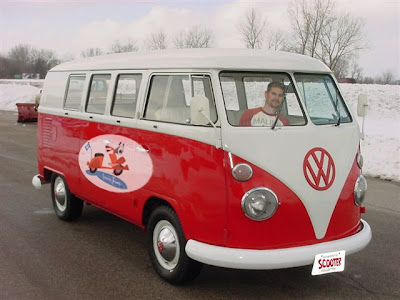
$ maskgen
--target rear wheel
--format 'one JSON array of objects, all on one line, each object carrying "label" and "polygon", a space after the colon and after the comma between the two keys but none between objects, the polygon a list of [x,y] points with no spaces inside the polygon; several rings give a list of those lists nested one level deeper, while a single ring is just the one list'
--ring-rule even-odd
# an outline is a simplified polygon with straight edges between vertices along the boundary
[{"label": "rear wheel", "polygon": [[83,201],[75,197],[69,190],[65,180],[63,177],[57,174],[53,174],[51,184],[52,203],[57,216],[61,219],[67,221],[71,221],[76,219],[80,217],[82,212],[83,206]]},{"label": "rear wheel", "polygon": [[147,246],[151,262],[156,271],[161,278],[173,284],[178,284],[195,278],[201,272],[202,264],[189,258],[185,253],[186,240],[178,218],[172,208],[165,206],[161,206],[154,210],[150,217],[146,232],[147,242]]}]

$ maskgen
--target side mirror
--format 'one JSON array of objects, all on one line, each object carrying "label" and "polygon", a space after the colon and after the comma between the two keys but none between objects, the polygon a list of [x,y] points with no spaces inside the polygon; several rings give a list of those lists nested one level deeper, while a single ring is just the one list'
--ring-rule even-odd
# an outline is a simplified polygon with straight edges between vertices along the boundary
[{"label": "side mirror", "polygon": [[208,98],[202,95],[197,95],[199,96],[195,96],[191,99],[190,106],[190,112],[191,124],[196,125],[205,125],[209,124],[210,117],[210,113],[209,102]]},{"label": "side mirror", "polygon": [[366,116],[368,103],[367,95],[363,94],[360,94],[358,98],[357,113],[359,117],[364,117]]},{"label": "side mirror", "polygon": [[363,139],[364,141],[365,135],[364,128],[365,118],[367,111],[368,104],[367,95],[363,94],[360,94],[358,98],[357,111],[357,113],[359,117],[363,117],[361,135],[361,139]]}]

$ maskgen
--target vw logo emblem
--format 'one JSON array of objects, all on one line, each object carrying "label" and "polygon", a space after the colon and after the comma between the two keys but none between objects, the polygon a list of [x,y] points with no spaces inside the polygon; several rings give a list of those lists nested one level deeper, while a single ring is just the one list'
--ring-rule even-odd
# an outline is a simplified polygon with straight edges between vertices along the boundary
[{"label": "vw logo emblem", "polygon": [[329,189],[333,183],[335,178],[335,165],[332,157],[324,148],[317,147],[308,151],[304,159],[303,165],[303,169],[304,175],[306,179],[310,186],[319,191],[323,191]]}]

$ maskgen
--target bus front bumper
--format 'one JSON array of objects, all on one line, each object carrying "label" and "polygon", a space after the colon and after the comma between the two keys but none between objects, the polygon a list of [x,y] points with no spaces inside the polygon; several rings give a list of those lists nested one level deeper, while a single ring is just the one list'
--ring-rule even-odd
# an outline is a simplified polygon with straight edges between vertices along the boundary
[{"label": "bus front bumper", "polygon": [[368,223],[361,219],[363,227],[359,232],[351,236],[338,240],[311,245],[289,248],[266,250],[259,250],[228,248],[207,244],[193,240],[188,241],[185,249],[188,256],[194,260],[207,264],[220,267],[239,269],[264,270],[265,269],[277,269],[294,267],[307,265],[311,265],[314,261],[315,255],[334,251],[345,250],[347,255],[360,251],[367,246],[372,237],[371,229]]}]

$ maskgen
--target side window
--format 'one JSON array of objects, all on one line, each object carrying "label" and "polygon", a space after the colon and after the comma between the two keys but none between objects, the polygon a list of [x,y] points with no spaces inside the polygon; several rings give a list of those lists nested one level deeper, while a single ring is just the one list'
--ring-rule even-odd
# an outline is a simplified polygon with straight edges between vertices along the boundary
[{"label": "side window", "polygon": [[125,74],[118,77],[116,90],[114,95],[113,104],[111,112],[112,115],[116,116],[133,118],[136,111],[137,96],[138,94],[142,76],[134,74]]},{"label": "side window", "polygon": [[237,93],[236,84],[234,78],[230,77],[221,77],[221,85],[223,94],[225,101],[226,110],[231,111],[238,111],[239,109],[239,102]]},{"label": "side window", "polygon": [[66,96],[64,104],[64,109],[78,110],[80,105],[81,100],[84,86],[84,84],[86,77],[81,75],[82,76],[76,75],[72,75],[69,79],[67,89]]},{"label": "side window", "polygon": [[210,120],[214,123],[216,123],[217,119],[217,117],[215,105],[212,88],[211,87],[211,79],[209,76],[199,75],[193,75],[191,76],[192,88],[192,97],[197,96],[204,96],[209,100],[210,116]]},{"label": "side window", "polygon": [[203,95],[208,98],[210,105],[210,117],[213,122],[216,122],[217,118],[210,78],[209,76],[201,75],[156,75],[152,77],[144,118],[150,120],[161,121],[182,124],[191,124],[190,115],[190,102],[193,96]]},{"label": "side window", "polygon": [[104,114],[108,89],[110,85],[111,75],[109,74],[97,74],[92,76],[88,98],[86,106],[86,112],[100,114]]}]

